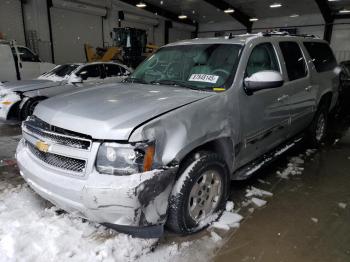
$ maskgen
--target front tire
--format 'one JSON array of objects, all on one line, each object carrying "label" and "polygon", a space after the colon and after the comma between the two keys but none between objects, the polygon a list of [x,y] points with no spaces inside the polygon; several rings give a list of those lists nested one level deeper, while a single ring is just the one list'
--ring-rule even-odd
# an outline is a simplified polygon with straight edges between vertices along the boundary
[{"label": "front tire", "polygon": [[167,225],[169,229],[176,233],[183,234],[187,234],[194,233],[207,226],[208,220],[214,213],[219,212],[223,209],[227,199],[229,184],[229,175],[225,162],[218,154],[209,152],[200,152],[189,158],[179,170],[180,176],[175,184],[170,201]]}]

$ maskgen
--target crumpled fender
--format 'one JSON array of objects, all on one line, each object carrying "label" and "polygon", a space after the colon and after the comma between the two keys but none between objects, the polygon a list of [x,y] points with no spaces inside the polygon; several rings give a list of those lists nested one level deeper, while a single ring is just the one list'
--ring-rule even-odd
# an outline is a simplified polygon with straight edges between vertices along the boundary
[{"label": "crumpled fender", "polygon": [[222,138],[229,138],[232,144],[229,148],[234,148],[233,141],[238,134],[231,128],[234,117],[229,115],[231,104],[226,93],[219,93],[217,94],[172,111],[153,120],[134,130],[129,139],[129,142],[148,141],[154,141],[156,145],[156,151],[154,160],[155,165],[164,166],[174,163],[178,163],[189,153],[196,148],[210,141]]}]

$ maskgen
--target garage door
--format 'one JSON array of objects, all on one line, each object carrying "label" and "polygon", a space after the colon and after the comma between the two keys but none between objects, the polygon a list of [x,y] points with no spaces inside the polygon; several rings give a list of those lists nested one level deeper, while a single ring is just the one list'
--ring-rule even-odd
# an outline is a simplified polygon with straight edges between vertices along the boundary
[{"label": "garage door", "polygon": [[102,47],[102,20],[100,16],[93,15],[59,8],[51,8],[51,12],[52,30],[54,50],[55,59],[55,63],[58,64],[73,62],[85,62],[86,60],[84,48],[84,43],[87,43],[95,47]]},{"label": "garage door", "polygon": [[0,32],[4,35],[5,39],[10,40],[16,40],[18,44],[25,45],[25,39],[24,34],[22,17],[21,10],[21,4],[19,0],[0,0]]}]

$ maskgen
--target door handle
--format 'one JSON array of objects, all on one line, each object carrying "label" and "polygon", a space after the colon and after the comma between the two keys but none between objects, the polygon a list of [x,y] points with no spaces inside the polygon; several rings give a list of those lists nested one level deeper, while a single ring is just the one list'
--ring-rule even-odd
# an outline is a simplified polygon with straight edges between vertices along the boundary
[{"label": "door handle", "polygon": [[309,86],[304,89],[308,92],[311,91],[311,90],[313,86],[309,85],[311,86]]},{"label": "door handle", "polygon": [[278,103],[279,102],[282,102],[283,101],[289,97],[288,95],[282,95],[281,97],[277,98]]}]

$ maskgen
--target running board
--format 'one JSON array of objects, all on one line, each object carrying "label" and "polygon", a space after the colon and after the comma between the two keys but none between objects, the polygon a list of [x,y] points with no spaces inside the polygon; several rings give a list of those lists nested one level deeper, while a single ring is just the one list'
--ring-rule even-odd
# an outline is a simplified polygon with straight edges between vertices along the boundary
[{"label": "running board", "polygon": [[286,152],[291,148],[293,147],[304,138],[304,135],[300,135],[298,136],[287,143],[285,143],[277,147],[271,151],[258,158],[247,164],[237,170],[231,175],[231,179],[234,180],[243,180],[247,179],[253,175],[255,173],[262,168],[266,166],[275,160],[280,156]]}]

